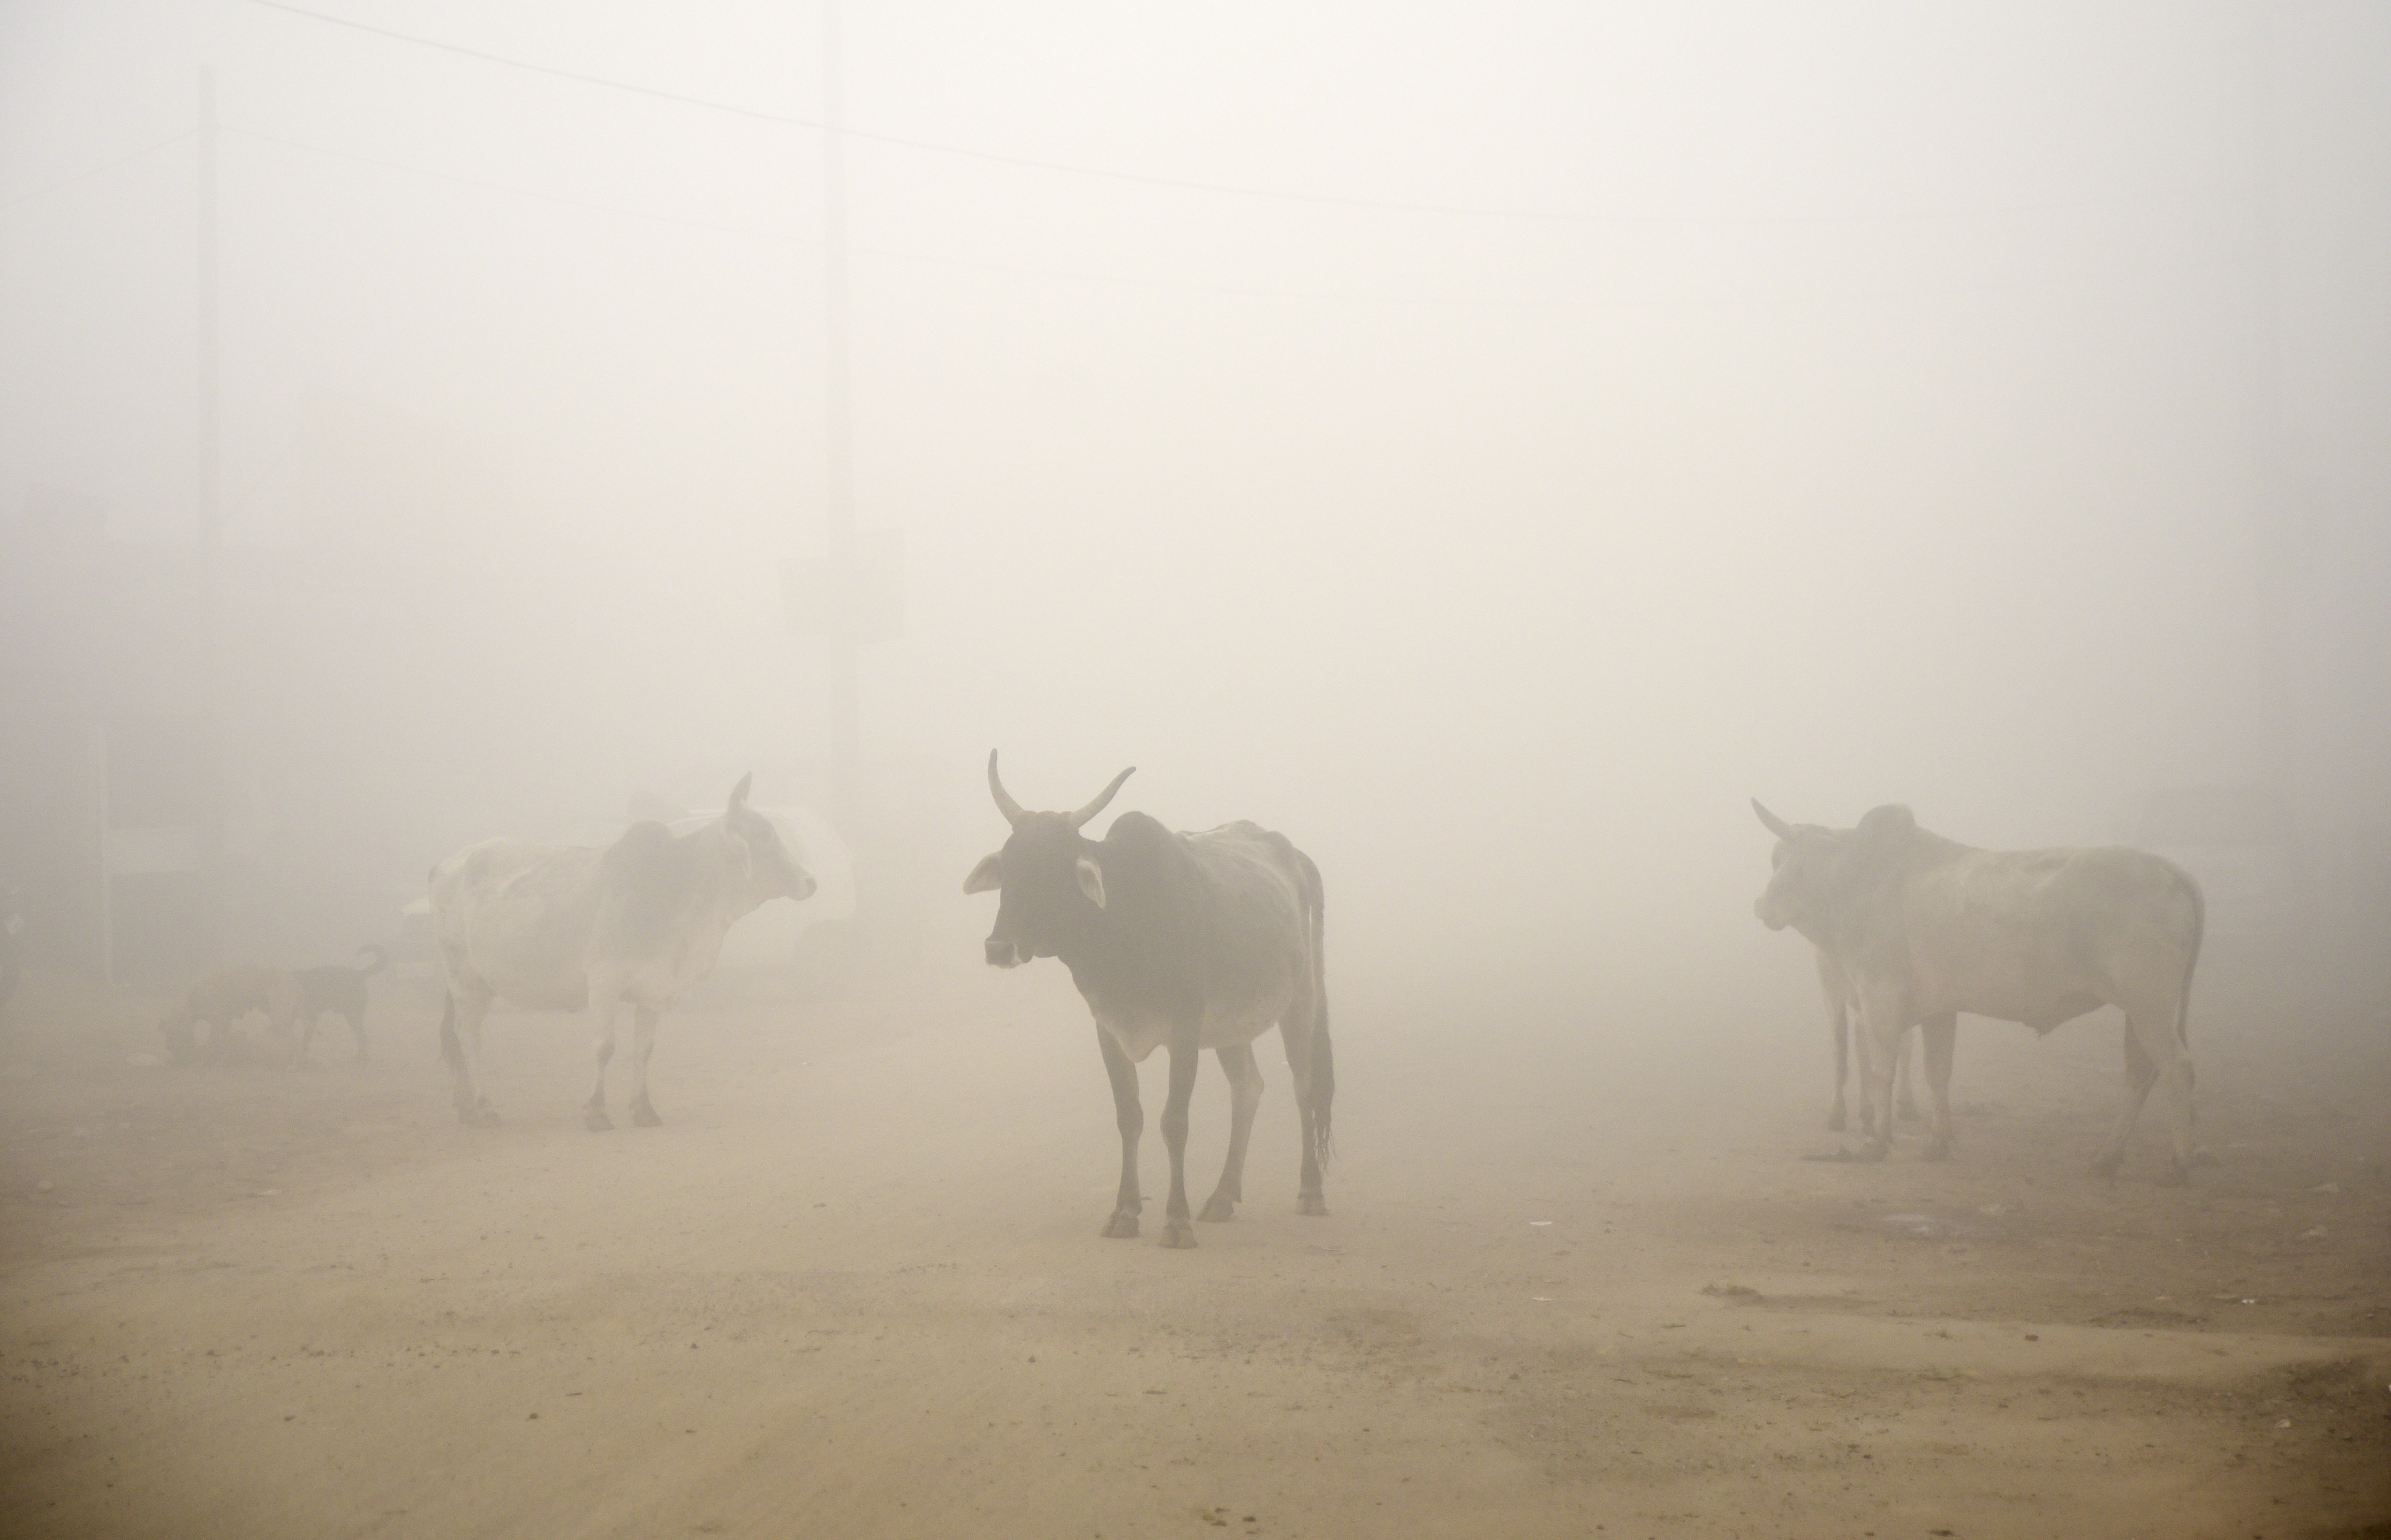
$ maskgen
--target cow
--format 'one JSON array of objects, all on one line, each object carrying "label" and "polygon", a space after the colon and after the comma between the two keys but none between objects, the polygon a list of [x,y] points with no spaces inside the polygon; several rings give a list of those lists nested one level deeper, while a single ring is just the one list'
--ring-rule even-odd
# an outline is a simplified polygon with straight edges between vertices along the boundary
[{"label": "cow", "polygon": [[535,1008],[591,1011],[597,1082],[586,1106],[585,1124],[595,1132],[611,1129],[605,1093],[619,1004],[627,1000],[635,1012],[630,1111],[640,1127],[660,1124],[645,1082],[657,1018],[679,994],[713,970],[730,926],[762,903],[781,896],[801,900],[814,892],[814,880],[786,851],[770,820],[746,806],[752,775],[738,782],[721,816],[681,836],[654,822],[636,822],[610,847],[553,847],[504,838],[483,842],[452,855],[431,871],[430,913],[446,985],[441,1049],[454,1074],[457,1115],[468,1126],[498,1121],[484,1086],[480,1062],[480,1029],[490,1004],[499,999]]},{"label": "cow", "polygon": [[1295,1084],[1302,1140],[1298,1212],[1325,1215],[1321,1176],[1330,1156],[1334,1075],[1324,977],[1322,883],[1315,864],[1281,835],[1241,821],[1200,833],[1173,833],[1142,811],[1119,814],[1102,841],[1088,841],[1079,831],[1104,809],[1133,770],[1125,770],[1077,812],[1027,811],[1003,788],[993,749],[987,763],[989,790],[1012,829],[1002,848],[971,869],[964,893],[1000,892],[998,914],[984,947],[987,963],[1008,969],[1036,958],[1059,957],[1092,1011],[1116,1106],[1122,1158],[1117,1201],[1103,1236],[1136,1237],[1143,1206],[1137,1159],[1144,1118],[1135,1067],[1159,1046],[1169,1049],[1169,1090],[1160,1125],[1170,1160],[1170,1186],[1161,1246],[1195,1247],[1183,1171],[1189,1105],[1203,1049],[1213,1049],[1232,1089],[1231,1131],[1225,1170],[1199,1217],[1208,1223],[1230,1220],[1237,1202],[1250,1131],[1263,1084],[1251,1043],[1275,1024]]},{"label": "cow", "polygon": [[1872,1037],[1868,1092],[1877,1116],[1867,1159],[1881,1159],[1890,1145],[1893,1047],[1909,1026],[1923,1027],[1927,1079],[1933,1096],[1931,1156],[1948,1156],[1952,1136],[1947,1090],[1953,1026],[1958,1011],[2023,1023],[2041,1034],[2107,1003],[2124,1011],[2127,1093],[2121,1117],[2091,1168],[2096,1175],[2114,1176],[2142,1106],[2154,1083],[2165,1084],[2172,1149],[2164,1181],[2181,1183],[2194,1161],[2193,1071],[2187,1041],[2188,1003],[2204,926],[2204,901],[2196,881],[2165,859],[2119,847],[1994,852],[1969,847],[1923,830],[1906,807],[1877,807],[1848,830],[1786,824],[1754,801],[1762,821],[1778,838],[1772,878],[1754,906],[1757,918],[1773,931],[1791,926],[1842,965],[1860,1002],[1863,1029]]}]

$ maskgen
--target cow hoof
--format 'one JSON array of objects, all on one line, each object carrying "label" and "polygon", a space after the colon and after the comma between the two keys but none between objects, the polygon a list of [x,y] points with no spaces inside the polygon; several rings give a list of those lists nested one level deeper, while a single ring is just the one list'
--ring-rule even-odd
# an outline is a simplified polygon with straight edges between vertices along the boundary
[{"label": "cow hoof", "polygon": [[1175,1218],[1168,1221],[1159,1243],[1164,1249],[1195,1249],[1197,1244],[1192,1226],[1185,1218]]},{"label": "cow hoof", "polygon": [[634,1123],[641,1127],[660,1127],[663,1121],[649,1104],[643,1100],[634,1104],[631,1110]]},{"label": "cow hoof", "polygon": [[1135,1213],[1115,1213],[1103,1232],[1104,1238],[1135,1238],[1140,1233],[1140,1219]]},{"label": "cow hoof", "polygon": [[1329,1212],[1322,1196],[1316,1193],[1299,1194],[1298,1210],[1300,1215],[1318,1217],[1326,1216]]},{"label": "cow hoof", "polygon": [[1234,1201],[1216,1197],[1208,1200],[1197,1216],[1198,1222],[1210,1223],[1221,1223],[1229,1221],[1234,1217]]},{"label": "cow hoof", "polygon": [[589,1132],[598,1132],[611,1131],[614,1125],[610,1118],[601,1108],[587,1108],[585,1112],[585,1126]]}]

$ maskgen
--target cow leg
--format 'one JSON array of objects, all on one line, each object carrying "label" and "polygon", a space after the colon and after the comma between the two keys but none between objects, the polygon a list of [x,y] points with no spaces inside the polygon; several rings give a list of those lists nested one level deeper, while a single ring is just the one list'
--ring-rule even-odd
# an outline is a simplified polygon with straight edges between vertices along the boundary
[{"label": "cow leg", "polygon": [[1927,1019],[1920,1027],[1927,1080],[1934,1108],[1927,1157],[1931,1160],[1949,1159],[1954,1146],[1954,1130],[1949,1101],[1949,1082],[1956,1040],[1956,1014],[1948,1013]]},{"label": "cow leg", "polygon": [[459,1121],[470,1126],[493,1126],[499,1120],[484,1088],[479,1063],[482,1025],[491,1003],[491,996],[468,991],[460,997],[452,987],[442,1024],[442,1049],[455,1075],[455,1101]]},{"label": "cow leg", "polygon": [[1863,1158],[1880,1161],[1889,1152],[1893,1125],[1894,1072],[1906,1027],[1901,1025],[1901,1014],[1892,999],[1863,996],[1860,1003],[1860,1029],[1868,1036],[1867,1094],[1872,1116],[1869,1141],[1863,1153]]},{"label": "cow leg", "polygon": [[1299,1116],[1302,1141],[1298,1212],[1309,1216],[1325,1216],[1327,1212],[1323,1193],[1323,1167],[1328,1152],[1328,1116],[1324,1103],[1334,1087],[1320,1075],[1325,1020],[1318,991],[1299,990],[1295,1003],[1280,1026]]},{"label": "cow leg", "polygon": [[2120,1167],[2135,1122],[2159,1071],[2139,1041],[2133,1018],[2128,1016],[2123,1041],[2124,1056],[2127,1081],[2126,1096],[2119,1119],[2109,1140],[2090,1166],[2091,1174],[2113,1177]]},{"label": "cow leg", "polygon": [[304,1068],[307,1061],[307,1055],[317,1029],[318,1016],[313,1013],[303,1016],[300,1021],[296,1045],[291,1063],[293,1068]]},{"label": "cow leg", "polygon": [[588,986],[588,1005],[592,1017],[595,1083],[585,1110],[585,1126],[592,1132],[611,1131],[613,1124],[605,1110],[605,1094],[608,1067],[615,1050],[615,1024],[620,1000],[610,981],[604,988],[593,977]]},{"label": "cow leg", "polygon": [[1906,1030],[1901,1036],[1895,1060],[1896,1097],[1896,1116],[1905,1121],[1919,1121],[1920,1115],[1913,1088],[1911,1040]]},{"label": "cow leg", "polygon": [[2113,1175],[2120,1165],[2134,1124],[2152,1085],[2165,1081],[2167,1094],[2171,1144],[2170,1162],[2160,1181],[2169,1186],[2185,1183],[2195,1158],[2192,1098],[2193,1072],[2189,1055],[2177,1032],[2177,1005],[2170,1000],[2162,1010],[2139,1005],[2127,1008],[2125,1050],[2128,1081],[2126,1101],[2116,1130],[2091,1169],[2095,1174]]},{"label": "cow leg", "polygon": [[1846,1129],[1845,1085],[1849,1068],[1849,1020],[1846,1006],[1841,999],[1830,997],[1828,1002],[1830,1029],[1834,1049],[1834,1101],[1828,1125],[1828,1131],[1841,1132]]},{"label": "cow leg", "polygon": [[1232,1122],[1227,1159],[1219,1184],[1198,1218],[1207,1222],[1224,1222],[1233,1217],[1234,1204],[1242,1199],[1241,1180],[1250,1132],[1264,1083],[1250,1043],[1218,1049],[1217,1055],[1229,1082],[1232,1095]]},{"label": "cow leg", "polygon": [[1184,1163],[1190,1104],[1201,1054],[1194,1030],[1175,1031],[1169,1048],[1169,1092],[1160,1124],[1170,1163],[1170,1186],[1161,1246],[1173,1249],[1189,1249],[1196,1246],[1184,1181]]},{"label": "cow leg", "polygon": [[1116,1105],[1117,1126],[1121,1139],[1121,1171],[1116,1208],[1103,1234],[1108,1238],[1130,1238],[1138,1236],[1142,1201],[1138,1167],[1138,1149],[1144,1125],[1136,1069],[1109,1031],[1099,1023],[1096,1031]]},{"label": "cow leg", "polygon": [[632,1071],[633,1094],[630,1106],[635,1124],[643,1127],[659,1126],[662,1121],[650,1102],[647,1087],[647,1069],[654,1043],[657,1012],[653,1006],[642,1003],[635,1004]]}]

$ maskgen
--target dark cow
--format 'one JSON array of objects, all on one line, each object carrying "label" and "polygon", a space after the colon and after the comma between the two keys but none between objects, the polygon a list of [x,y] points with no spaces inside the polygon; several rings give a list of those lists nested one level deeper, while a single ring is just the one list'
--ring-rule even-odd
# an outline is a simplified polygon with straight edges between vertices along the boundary
[{"label": "dark cow", "polygon": [[1952,1137],[1948,1100],[1951,1025],[1958,1011],[2023,1023],[2042,1033],[2106,1003],[2124,1010],[2128,1094],[2113,1135],[2092,1165],[2096,1174],[2114,1174],[2142,1104],[2155,1082],[2165,1083],[2173,1147],[2166,1181],[2180,1182],[2194,1159],[2191,1063],[2185,1040],[2189,993],[2202,942],[2205,904],[2194,879],[2168,861],[2121,847],[1995,852],[1968,847],[1921,829],[1906,807],[1879,807],[1848,831],[1785,823],[1753,804],[1778,838],[1774,874],[1754,912],[1771,930],[1792,926],[1841,964],[1855,992],[1875,1051],[1868,1067],[1868,1094],[1877,1111],[1869,1158],[1882,1158],[1890,1140],[1893,1051],[1908,1027],[1925,1024],[1926,1072],[1934,1101],[1933,1152],[1947,1153]]},{"label": "dark cow", "polygon": [[751,778],[742,778],[721,816],[680,836],[653,821],[635,823],[611,847],[550,847],[510,838],[486,841],[458,853],[433,869],[430,909],[449,995],[442,1025],[442,1050],[455,1075],[458,1116],[468,1124],[496,1123],[480,1074],[480,1032],[485,1015],[497,998],[545,1010],[590,1009],[595,1031],[596,1082],[584,1119],[593,1132],[611,1129],[604,1092],[619,1005],[627,1000],[635,1010],[630,1111],[641,1127],[660,1123],[647,1093],[646,1075],[658,1014],[714,967],[731,925],[774,897],[802,899],[815,891],[815,881],[788,853],[770,820],[745,806]]},{"label": "dark cow", "polygon": [[1002,786],[994,750],[987,767],[991,793],[1013,830],[1002,850],[980,861],[964,882],[966,894],[1001,890],[998,916],[985,947],[988,963],[1008,968],[1039,957],[1060,957],[1092,1011],[1114,1095],[1122,1151],[1118,1197],[1105,1236],[1135,1237],[1142,1208],[1137,1151],[1144,1121],[1135,1067],[1160,1045],[1169,1048],[1169,1093],[1161,1122],[1172,1172],[1162,1246],[1194,1247],[1183,1170],[1189,1104],[1202,1050],[1214,1049],[1231,1087],[1233,1110],[1227,1164],[1200,1218],[1225,1222],[1241,1197],[1242,1170],[1262,1081],[1251,1043],[1273,1025],[1280,1029],[1303,1129],[1299,1212],[1325,1215],[1321,1171],[1329,1155],[1333,1070],[1323,969],[1323,887],[1316,865],[1282,835],[1243,821],[1197,834],[1172,833],[1141,811],[1118,816],[1102,842],[1086,840],[1079,831],[1105,807],[1132,770],[1124,770],[1092,801],[1073,813],[1026,811]]}]

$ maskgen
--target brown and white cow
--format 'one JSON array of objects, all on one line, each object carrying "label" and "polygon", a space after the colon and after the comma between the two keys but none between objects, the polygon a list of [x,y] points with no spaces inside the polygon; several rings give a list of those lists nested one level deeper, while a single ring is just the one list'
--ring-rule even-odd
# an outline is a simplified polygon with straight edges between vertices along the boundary
[{"label": "brown and white cow", "polygon": [[[2108,1003],[2124,1011],[2127,1096],[2113,1133],[2093,1163],[2095,1174],[2115,1173],[2141,1106],[2153,1084],[2165,1084],[2172,1149],[2166,1180],[2181,1182],[2194,1159],[2193,1073],[2186,1038],[2189,995],[2204,930],[2204,904],[2194,879],[2168,861],[2121,847],[1995,852],[1965,846],[1921,829],[1906,807],[1876,808],[1848,831],[1784,823],[1760,809],[1778,839],[1772,879],[1755,905],[1756,916],[1772,930],[1791,926],[1838,961],[1857,995],[1874,1053],[1867,1071],[1876,1118],[1868,1158],[1882,1158],[1890,1141],[1893,1050],[1909,1026],[1952,1022],[1958,1011],[2023,1023],[2041,1033]],[[1946,1154],[1952,1139],[1947,1090],[1950,1055],[1947,1029],[1925,1034],[1927,1078],[1933,1094],[1933,1148]]]},{"label": "brown and white cow", "polygon": [[430,909],[447,988],[441,1047],[454,1073],[458,1117],[468,1124],[497,1122],[479,1069],[481,1026],[494,1000],[553,1010],[590,1009],[595,1033],[596,1082],[584,1119],[593,1132],[610,1129],[604,1089],[620,1003],[630,1002],[635,1018],[630,1109],[636,1124],[659,1124],[645,1081],[658,1016],[681,993],[713,970],[730,926],[760,904],[780,896],[802,900],[815,890],[814,879],[789,856],[769,819],[745,806],[752,776],[741,779],[720,817],[681,836],[653,821],[635,823],[612,847],[553,847],[501,837],[471,847],[442,862],[432,872]]}]

